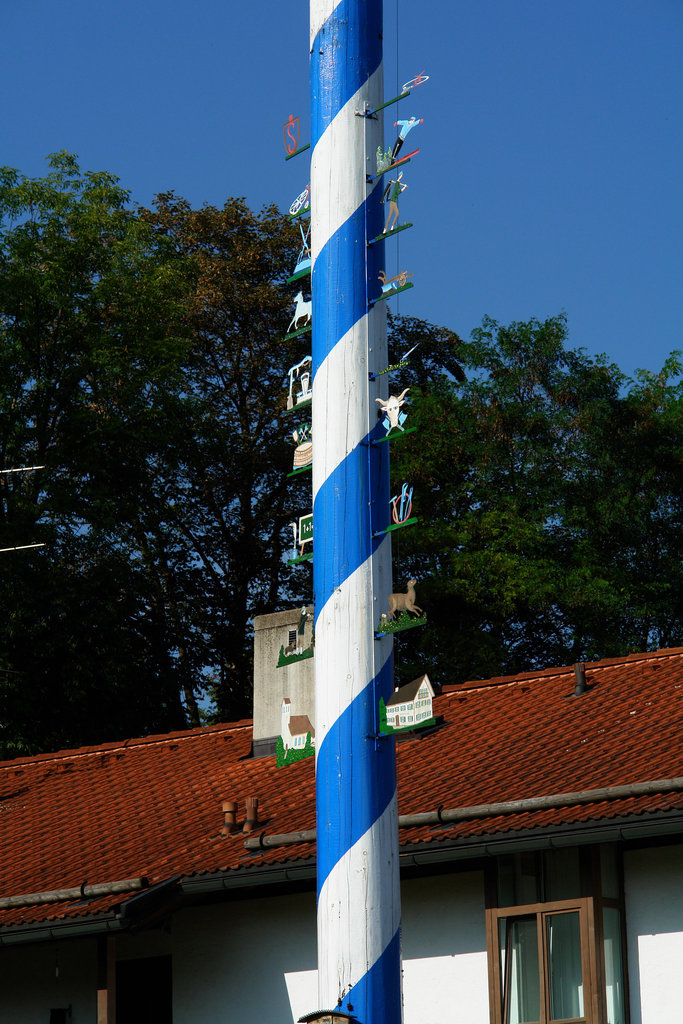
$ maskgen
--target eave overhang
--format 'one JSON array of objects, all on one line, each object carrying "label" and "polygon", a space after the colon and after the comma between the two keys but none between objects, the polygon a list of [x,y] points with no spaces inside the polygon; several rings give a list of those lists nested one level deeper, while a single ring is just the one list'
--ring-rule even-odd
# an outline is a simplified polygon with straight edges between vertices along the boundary
[{"label": "eave overhang", "polygon": [[[277,885],[314,882],[316,873],[315,856],[182,877],[174,876],[124,901],[115,909],[96,915],[38,921],[0,928],[0,946],[45,942],[58,939],[115,933],[126,930],[137,931],[154,925],[162,918],[185,906],[232,893],[262,894]],[[489,858],[510,853],[604,843],[646,844],[683,836],[683,812],[676,811],[559,825],[457,838],[435,832],[433,839],[415,843],[402,843],[399,852],[400,867],[403,872],[428,872],[431,866],[480,862]]]}]

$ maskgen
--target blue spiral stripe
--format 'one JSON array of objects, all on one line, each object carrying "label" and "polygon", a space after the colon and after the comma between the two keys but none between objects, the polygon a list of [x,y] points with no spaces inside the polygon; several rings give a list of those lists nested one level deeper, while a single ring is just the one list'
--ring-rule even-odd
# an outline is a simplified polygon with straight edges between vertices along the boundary
[{"label": "blue spiral stripe", "polygon": [[392,1022],[401,1020],[402,1014],[400,983],[397,984],[400,968],[400,929],[398,929],[380,957],[349,991],[344,998],[345,1007],[363,1008],[363,1012],[367,1012],[365,1020],[379,1022]]},{"label": "blue spiral stripe", "polygon": [[[374,71],[380,66],[382,59],[381,35],[382,31],[382,17],[381,4],[360,2],[356,0],[341,0],[314,39],[311,51],[311,108],[312,142],[313,148],[336,114],[357,92]],[[345,54],[354,54],[358,59],[344,61],[341,70],[338,61],[330,61],[329,52],[332,47]]]},{"label": "blue spiral stripe", "polygon": [[[393,660],[390,656],[372,681],[345,709],[328,731],[317,753],[316,776],[321,781],[317,788],[317,820],[324,823],[325,835],[318,837],[317,883],[319,895],[327,877],[335,865],[368,830],[385,810],[395,793],[395,781],[393,769],[394,751],[392,742],[383,739],[378,752],[374,742],[368,742],[377,732],[378,703],[380,696],[387,702],[392,692]],[[337,779],[337,791],[324,783],[331,778]]]},{"label": "blue spiral stripe", "polygon": [[388,444],[371,445],[370,440],[384,433],[377,419],[378,384],[367,385],[368,359],[384,358],[385,340],[380,310],[369,309],[382,290],[377,277],[385,259],[382,244],[367,250],[367,240],[382,232],[381,181],[368,194],[362,157],[372,157],[381,140],[381,123],[355,117],[365,100],[376,105],[381,94],[382,0],[341,0],[333,5],[312,0],[311,95],[312,147],[313,432],[318,446],[314,471],[314,602],[316,610],[316,711],[318,744],[316,763],[319,953],[319,990],[325,1005],[353,1006],[362,1024],[394,1024],[401,1020],[398,870],[394,744],[392,738],[378,738],[379,697],[390,698],[393,674],[390,640],[373,641],[374,591],[385,593],[390,582],[389,541],[372,533],[386,524],[389,497]]},{"label": "blue spiral stripe", "polygon": [[[388,458],[388,445],[370,446],[371,439],[384,433],[379,423],[373,430],[333,471],[318,490],[313,504],[314,523],[324,524],[324,530],[317,530],[315,545],[316,577],[316,620],[322,613],[327,602],[337,588],[361,566],[374,553],[385,538],[372,536],[372,526],[368,514],[368,501],[371,501],[371,511],[378,520],[376,530],[384,529],[388,520],[389,496],[388,489],[383,486]],[[381,493],[367,495],[368,478]],[[368,475],[368,459],[371,463]]]},{"label": "blue spiral stripe", "polygon": [[[376,299],[380,293],[379,273],[384,267],[384,242],[372,247],[367,254],[367,278],[363,262],[358,259],[358,246],[365,248],[366,224],[369,237],[376,237],[382,229],[382,211],[374,191],[369,196],[325,243],[314,262],[312,280],[312,315],[314,324],[326,323],[324,356],[367,314],[368,302]],[[313,346],[313,379],[321,362],[318,346]]]}]

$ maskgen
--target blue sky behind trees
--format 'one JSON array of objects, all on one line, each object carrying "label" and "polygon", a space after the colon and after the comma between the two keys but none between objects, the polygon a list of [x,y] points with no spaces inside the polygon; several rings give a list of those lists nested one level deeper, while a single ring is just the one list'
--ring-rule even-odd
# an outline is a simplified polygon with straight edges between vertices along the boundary
[{"label": "blue sky behind trees", "polygon": [[[422,152],[405,170],[401,214],[416,225],[393,244],[388,270],[413,271],[416,288],[400,297],[400,311],[451,327],[466,337],[486,313],[503,323],[567,312],[572,346],[605,353],[631,375],[638,366],[657,371],[671,349],[681,348],[681,179],[683,94],[680,55],[683,38],[683,5],[677,0],[448,0],[385,0],[385,70],[387,99],[410,76],[424,69],[431,79],[400,104],[400,116],[425,117],[410,139]],[[119,0],[115,2],[28,0],[0,5],[4,57],[1,68],[0,161],[34,177],[45,173],[47,153],[65,149],[77,154],[84,169],[114,172],[138,203],[150,205],[155,193],[173,189],[192,203],[221,205],[227,196],[243,196],[254,209],[273,201],[284,210],[308,181],[307,156],[285,163],[281,128],[290,113],[301,115],[302,137],[308,137],[308,0],[248,4],[215,0]],[[396,108],[390,108],[386,122],[386,144],[393,143]]]}]

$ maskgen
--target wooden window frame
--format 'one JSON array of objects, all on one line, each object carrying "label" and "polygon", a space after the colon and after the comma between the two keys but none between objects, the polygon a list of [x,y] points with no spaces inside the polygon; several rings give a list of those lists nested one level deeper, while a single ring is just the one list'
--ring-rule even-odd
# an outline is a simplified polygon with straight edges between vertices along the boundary
[{"label": "wooden window frame", "polygon": [[579,912],[581,962],[584,999],[584,1017],[566,1019],[573,1024],[600,1024],[600,1005],[597,971],[598,953],[596,938],[595,907],[593,897],[583,897],[578,899],[529,904],[511,907],[491,908],[486,911],[487,947],[489,967],[489,1001],[492,1024],[504,1024],[505,1012],[501,971],[499,924],[500,918],[535,917],[537,926],[538,958],[541,987],[540,998],[541,1015],[538,1024],[562,1024],[562,1019],[550,1019],[549,969],[545,933],[545,919],[557,913]]},{"label": "wooden window frame", "polygon": [[605,979],[603,909],[609,907],[619,910],[621,930],[621,967],[625,1022],[630,1021],[630,1015],[623,868],[623,861],[619,850],[617,860],[619,897],[603,896],[601,883],[600,846],[580,848],[580,896],[567,900],[543,901],[544,884],[543,851],[530,852],[529,856],[535,859],[536,900],[530,903],[499,906],[499,860],[492,864],[486,874],[486,923],[490,1018],[491,1024],[504,1024],[505,1009],[501,970],[499,919],[536,915],[541,991],[541,1024],[562,1024],[562,1020],[551,1022],[549,1014],[549,993],[544,918],[555,911],[579,911],[581,952],[584,992],[584,1017],[569,1019],[587,1024],[605,1024],[607,1017]]}]

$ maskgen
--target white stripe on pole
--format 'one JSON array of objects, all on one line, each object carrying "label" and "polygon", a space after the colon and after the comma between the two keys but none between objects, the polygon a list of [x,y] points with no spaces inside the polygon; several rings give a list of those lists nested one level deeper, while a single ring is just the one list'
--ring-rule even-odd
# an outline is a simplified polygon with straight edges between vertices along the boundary
[{"label": "white stripe on pole", "polygon": [[343,0],[311,0],[309,16],[310,24],[310,45],[312,46],[316,36],[322,27]]},{"label": "white stripe on pole", "polygon": [[[336,721],[343,710],[358,697],[367,684],[367,667],[365,663],[365,651],[353,644],[353,635],[357,629],[358,609],[369,589],[385,594],[390,581],[381,576],[372,581],[373,561],[369,559],[344,581],[327,602],[317,620],[316,629],[325,631],[327,642],[321,649],[316,639],[316,671],[325,679],[333,679],[343,664],[347,675],[347,685],[343,687],[325,687],[316,692],[316,750],[320,749],[331,724]],[[388,639],[376,644],[374,672],[379,675],[392,655],[392,642]],[[374,567],[377,573],[381,573],[386,559],[380,558]]]},{"label": "white stripe on pole", "polygon": [[[368,869],[368,848],[393,849],[396,824],[397,805],[395,797],[386,811],[361,838],[327,878],[319,896],[318,934],[319,958],[324,962],[323,977],[339,979],[327,992],[320,992],[321,1006],[335,1006],[339,988],[351,990],[380,958],[386,946],[386,936],[395,934],[400,925],[400,901],[398,865],[387,861],[385,868],[386,874],[380,879]],[[341,965],[342,975],[337,974],[336,943],[328,943],[328,936],[338,934],[341,929],[346,930],[346,941],[352,955]],[[349,895],[349,876],[354,878],[354,897],[361,900],[368,913],[349,916],[346,911]],[[393,891],[389,899],[385,883],[387,877],[393,880]]]},{"label": "white stripe on pole", "polygon": [[[320,246],[336,232],[366,198],[367,188],[365,181],[365,156],[371,157],[369,172],[374,173],[376,166],[375,152],[366,154],[364,134],[358,127],[364,122],[357,116],[357,112],[371,107],[374,97],[381,93],[382,69],[381,66],[348,101],[328,127],[316,146],[311,161],[311,176],[316,179],[319,174],[330,174],[330,189],[335,189],[334,202],[324,204],[316,210],[316,231],[312,241],[311,252],[314,265]],[[355,167],[363,169],[363,176],[354,176],[353,189],[349,189],[349,176],[343,173],[347,161]]]},{"label": "white stripe on pole", "polygon": [[318,872],[318,974],[320,1007],[352,1012],[364,1024],[399,1024],[401,1017],[397,810],[393,738],[378,736],[379,698],[391,696],[392,640],[374,638],[374,627],[391,586],[390,537],[373,539],[373,524],[382,529],[388,516],[388,445],[371,446],[371,434],[377,427],[377,397],[384,380],[368,381],[368,370],[386,366],[385,309],[371,306],[379,292],[382,246],[368,252],[367,241],[382,231],[381,183],[369,188],[365,174],[373,172],[376,147],[383,144],[382,120],[356,116],[382,103],[381,0],[311,0],[311,199],[313,388],[312,427],[315,449],[313,466],[316,731],[316,816]]}]

